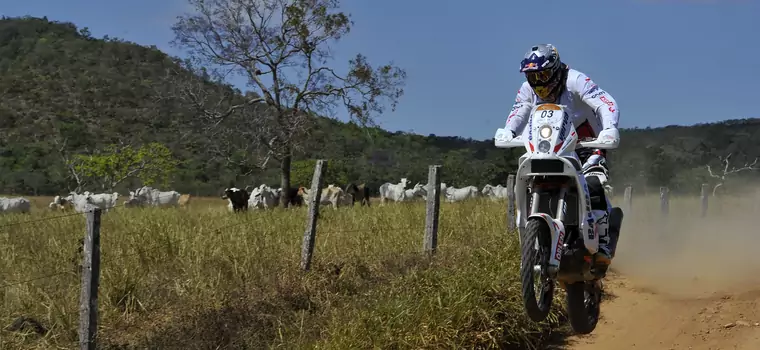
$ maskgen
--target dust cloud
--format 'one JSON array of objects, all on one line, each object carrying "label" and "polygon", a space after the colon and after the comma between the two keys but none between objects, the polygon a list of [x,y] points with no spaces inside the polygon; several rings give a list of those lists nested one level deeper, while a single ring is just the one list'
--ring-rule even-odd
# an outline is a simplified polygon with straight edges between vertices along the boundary
[{"label": "dust cloud", "polygon": [[[760,231],[757,226],[760,215],[760,198],[753,196],[743,197],[711,197],[706,218],[700,216],[700,199],[695,197],[671,199],[668,216],[661,215],[659,198],[634,198],[633,208],[625,214],[622,231],[615,258],[610,268],[625,275],[637,285],[662,295],[678,298],[697,298],[713,296],[720,293],[741,292],[760,289]],[[623,198],[619,198],[613,205],[620,206]],[[753,189],[749,193],[757,193]]]}]

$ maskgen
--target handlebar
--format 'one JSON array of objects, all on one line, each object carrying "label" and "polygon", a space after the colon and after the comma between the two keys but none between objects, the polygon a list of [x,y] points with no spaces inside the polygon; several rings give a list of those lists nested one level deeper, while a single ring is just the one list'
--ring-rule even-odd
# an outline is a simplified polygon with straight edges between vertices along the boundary
[{"label": "handlebar", "polygon": [[[576,148],[585,148],[608,149],[614,149],[618,147],[618,143],[605,143],[597,142],[597,139],[592,139],[594,140],[581,141],[576,144]],[[507,141],[503,141],[496,138],[494,143],[495,147],[500,148],[509,148],[522,147],[525,145],[521,135],[511,139]],[[497,132],[497,137],[499,134],[499,132],[507,132],[503,129],[499,129]]]}]

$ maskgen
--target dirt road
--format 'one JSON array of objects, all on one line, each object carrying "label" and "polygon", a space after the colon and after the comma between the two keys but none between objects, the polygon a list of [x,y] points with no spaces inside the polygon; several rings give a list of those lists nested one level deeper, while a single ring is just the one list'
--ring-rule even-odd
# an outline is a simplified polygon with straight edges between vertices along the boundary
[{"label": "dirt road", "polygon": [[616,271],[609,276],[605,289],[611,297],[602,304],[602,319],[592,336],[571,336],[565,348],[575,350],[612,349],[735,349],[760,350],[760,255],[756,254],[760,246],[760,231],[751,223],[752,217],[746,214],[719,219],[681,218],[659,232],[655,227],[656,220],[628,224],[629,229],[624,231],[616,258],[613,264]]}]

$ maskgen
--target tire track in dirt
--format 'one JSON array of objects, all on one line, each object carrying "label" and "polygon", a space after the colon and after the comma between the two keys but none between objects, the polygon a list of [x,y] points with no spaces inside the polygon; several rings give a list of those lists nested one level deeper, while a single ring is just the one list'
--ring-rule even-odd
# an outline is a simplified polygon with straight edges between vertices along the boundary
[{"label": "tire track in dirt", "polygon": [[723,212],[708,219],[672,215],[666,224],[657,217],[647,220],[626,219],[613,269],[606,279],[605,290],[611,297],[602,303],[602,317],[594,333],[586,336],[569,336],[564,349],[581,350],[612,349],[760,349],[760,256],[757,252],[760,247],[760,231],[752,221],[754,209],[738,205],[732,210]]},{"label": "tire track in dirt", "polygon": [[637,287],[635,280],[618,274],[611,274],[609,279],[613,280],[604,287],[612,296],[612,300],[607,300],[603,305],[603,318],[599,323],[595,332],[587,336],[571,336],[565,349],[584,350],[609,349],[740,349],[755,350],[760,349],[760,320],[760,292],[754,291],[739,293],[716,293],[710,296],[687,298],[662,294],[645,287]]}]

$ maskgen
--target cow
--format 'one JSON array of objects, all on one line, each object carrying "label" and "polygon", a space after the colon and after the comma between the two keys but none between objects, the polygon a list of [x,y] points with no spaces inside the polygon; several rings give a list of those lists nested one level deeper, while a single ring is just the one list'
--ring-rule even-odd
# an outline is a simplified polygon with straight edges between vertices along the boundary
[{"label": "cow", "polygon": [[28,199],[21,197],[16,197],[10,198],[4,197],[0,197],[0,213],[29,213],[31,209],[31,203]]},{"label": "cow", "polygon": [[148,186],[144,186],[134,191],[129,191],[130,195],[129,199],[124,201],[124,205],[127,207],[139,206],[143,206],[147,205],[155,207],[162,206],[179,206],[180,193],[176,191],[162,191]]},{"label": "cow", "polygon": [[61,197],[60,195],[56,195],[53,199],[53,201],[49,203],[48,208],[53,211],[63,211],[71,209],[73,206],[72,204],[69,200],[65,199],[69,197]]},{"label": "cow", "polygon": [[487,183],[481,191],[482,195],[489,197],[492,200],[507,199],[507,188],[501,185],[493,186]]},{"label": "cow", "polygon": [[251,190],[248,201],[248,207],[254,209],[270,209],[276,207],[278,202],[281,191],[279,189],[275,190],[264,184],[263,184],[258,187]]},{"label": "cow", "polygon": [[390,199],[396,202],[403,201],[405,200],[405,189],[408,183],[408,178],[402,178],[399,184],[385,183],[379,187],[381,205],[385,203],[386,199]]},{"label": "cow", "polygon": [[420,198],[426,201],[427,197],[427,191],[426,186],[419,183],[418,183],[411,189],[406,189],[405,192],[405,200],[415,200],[416,198]]},{"label": "cow", "polygon": [[455,202],[477,197],[479,193],[477,187],[473,186],[467,186],[462,188],[446,187],[445,188],[442,183],[442,191],[445,197],[448,202]]},{"label": "cow", "polygon": [[352,195],[352,201],[351,205],[354,206],[355,201],[359,200],[361,207],[365,205],[369,207],[370,205],[370,190],[368,186],[364,183],[357,185],[353,183],[349,183],[346,187],[344,191],[346,193]]},{"label": "cow", "polygon": [[298,189],[297,196],[301,197],[303,201],[307,199],[309,189],[305,187],[301,186]]},{"label": "cow", "polygon": [[178,200],[178,204],[180,207],[185,208],[189,206],[190,198],[191,200],[191,195],[189,194],[181,194]]},{"label": "cow", "polygon": [[225,189],[221,198],[228,200],[228,210],[234,212],[247,211],[248,207],[249,194],[246,189],[240,189],[235,187],[231,187]]},{"label": "cow", "polygon": [[298,195],[299,192],[299,188],[290,188],[289,191],[289,201],[290,199],[289,205],[294,206],[302,206],[303,204],[303,197]]},{"label": "cow", "polygon": [[[333,209],[337,209],[338,206],[346,206],[352,203],[354,197],[350,194],[346,194],[344,190],[337,186],[331,184],[327,186],[329,187],[323,189],[320,198],[320,205],[332,205]],[[308,197],[310,192],[308,189],[301,187],[298,193],[305,197]]]},{"label": "cow", "polygon": [[82,194],[78,194],[72,190],[67,197],[61,198],[61,202],[66,202],[70,204],[76,212],[80,213],[84,213],[87,209],[88,204],[92,204],[89,202],[90,198],[90,193],[86,191],[86,192]]},{"label": "cow", "polygon": [[119,192],[108,193],[92,194],[86,191],[83,195],[86,197],[87,203],[91,204],[101,209],[105,212],[107,212],[116,206],[119,195]]}]

